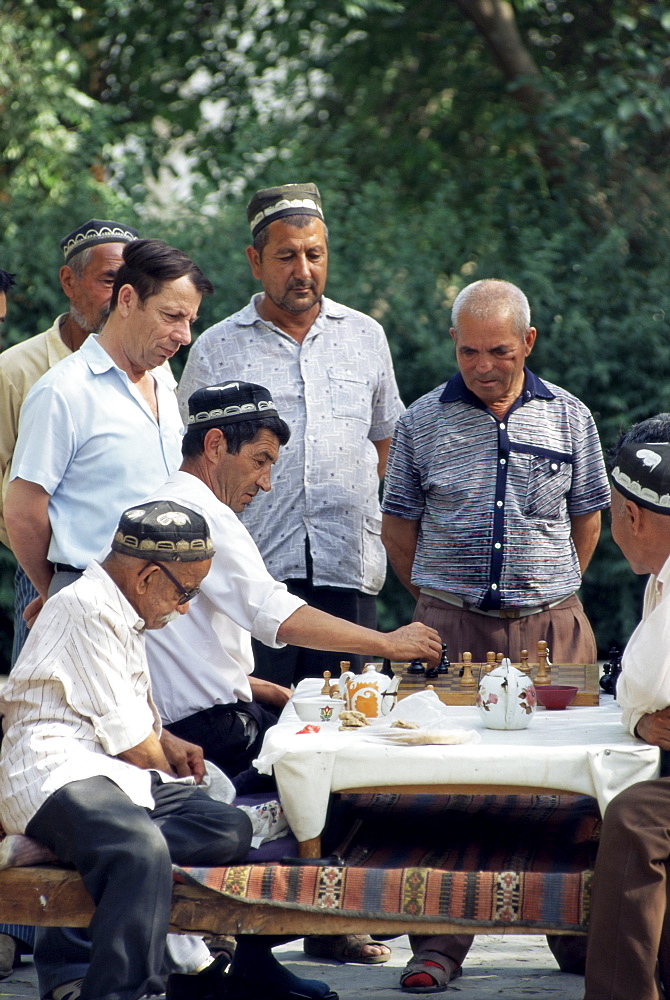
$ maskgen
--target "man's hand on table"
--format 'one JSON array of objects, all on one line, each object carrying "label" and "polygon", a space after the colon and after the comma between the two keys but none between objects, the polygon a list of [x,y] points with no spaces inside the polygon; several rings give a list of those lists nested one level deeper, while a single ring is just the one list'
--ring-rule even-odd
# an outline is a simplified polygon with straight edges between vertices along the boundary
[{"label": "man's hand on table", "polygon": [[413,622],[385,635],[390,644],[390,650],[386,658],[396,661],[410,661],[416,659],[427,661],[432,665],[438,665],[442,652],[441,639],[436,630],[419,622]]},{"label": "man's hand on table", "polygon": [[657,746],[665,750],[670,750],[670,706],[659,711],[641,716],[634,730],[638,736],[650,745]]},{"label": "man's hand on table", "polygon": [[164,729],[159,740],[166,758],[175,773],[180,777],[193,776],[197,785],[200,783],[206,772],[202,748],[175,736]]}]

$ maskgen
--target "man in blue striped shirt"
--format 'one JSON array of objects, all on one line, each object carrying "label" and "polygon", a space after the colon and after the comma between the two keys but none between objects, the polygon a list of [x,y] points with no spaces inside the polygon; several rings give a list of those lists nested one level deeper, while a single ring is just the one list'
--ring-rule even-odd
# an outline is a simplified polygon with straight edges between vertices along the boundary
[{"label": "man in blue striped shirt", "polygon": [[[601,510],[609,506],[609,487],[598,436],[590,411],[572,394],[540,379],[524,366],[537,338],[527,298],[519,288],[505,281],[481,280],[462,289],[453,306],[451,335],[454,341],[459,372],[409,407],[396,426],[385,479],[382,537],[394,571],[417,601],[414,618],[436,628],[454,660],[471,651],[474,661],[484,661],[487,651],[501,652],[518,662],[522,650],[534,651],[538,640],[546,640],[555,662],[595,663],[597,644],[576,592],[600,536]],[[400,979],[404,990],[444,986],[457,974],[472,939],[463,935],[446,938],[413,938],[414,958]]]}]

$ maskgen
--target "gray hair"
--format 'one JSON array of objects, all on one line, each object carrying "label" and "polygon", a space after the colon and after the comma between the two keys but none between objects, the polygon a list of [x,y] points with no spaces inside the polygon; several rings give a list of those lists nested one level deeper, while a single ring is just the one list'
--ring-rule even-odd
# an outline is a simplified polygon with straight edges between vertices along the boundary
[{"label": "gray hair", "polygon": [[67,266],[71,268],[77,278],[82,279],[84,272],[91,260],[93,247],[88,247],[73,255],[70,259]]},{"label": "gray hair", "polygon": [[616,463],[617,457],[621,449],[626,445],[639,444],[653,444],[670,443],[670,413],[663,412],[634,424],[628,431],[621,434],[615,447],[607,452],[606,457],[607,465],[610,472]]},{"label": "gray hair", "polygon": [[508,316],[512,319],[514,332],[524,339],[530,326],[531,318],[529,302],[525,294],[515,285],[506,281],[495,279],[482,279],[467,286],[457,295],[452,308],[452,326],[458,334],[459,319],[463,310],[477,320],[486,320],[496,317],[504,317]]}]

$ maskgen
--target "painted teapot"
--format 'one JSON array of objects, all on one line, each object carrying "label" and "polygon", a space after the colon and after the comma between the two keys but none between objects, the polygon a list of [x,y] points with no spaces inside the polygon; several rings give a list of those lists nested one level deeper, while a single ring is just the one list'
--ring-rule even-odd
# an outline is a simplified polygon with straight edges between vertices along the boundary
[{"label": "painted teapot", "polygon": [[483,676],[480,682],[476,700],[484,726],[488,728],[502,730],[513,730],[526,728],[529,724],[536,706],[536,691],[530,676],[512,665],[510,659],[504,658],[498,667]]},{"label": "painted teapot", "polygon": [[344,699],[347,709],[359,711],[369,718],[375,718],[389,713],[396,703],[398,686],[401,678],[397,676],[392,677],[378,672],[374,664],[366,664],[361,674],[356,674],[348,670],[340,676],[338,688],[340,697]]}]

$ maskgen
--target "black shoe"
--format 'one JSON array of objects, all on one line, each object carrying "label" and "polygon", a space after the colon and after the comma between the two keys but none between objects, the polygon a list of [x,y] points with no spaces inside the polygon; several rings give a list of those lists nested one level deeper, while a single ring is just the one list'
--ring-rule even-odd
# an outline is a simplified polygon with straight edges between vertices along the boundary
[{"label": "black shoe", "polygon": [[166,1000],[218,1000],[227,995],[224,986],[226,978],[225,972],[230,960],[228,954],[222,953],[202,971],[196,974],[173,973],[168,976],[166,988]]}]

